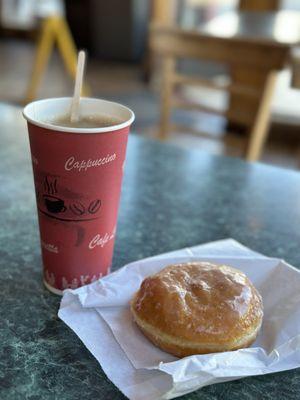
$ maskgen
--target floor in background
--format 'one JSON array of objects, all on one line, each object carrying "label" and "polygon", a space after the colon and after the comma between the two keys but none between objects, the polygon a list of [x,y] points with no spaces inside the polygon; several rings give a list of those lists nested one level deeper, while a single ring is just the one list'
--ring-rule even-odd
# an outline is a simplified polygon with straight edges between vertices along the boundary
[{"label": "floor in background", "polygon": [[[159,113],[158,94],[152,90],[143,82],[140,68],[134,65],[99,62],[91,59],[88,63],[87,70],[87,79],[92,89],[94,97],[101,97],[121,102],[132,108],[136,115],[136,121],[132,130],[137,134],[156,138]],[[232,133],[222,134],[225,127],[225,119],[203,114],[178,111],[174,116],[175,121],[183,124],[188,122],[206,132],[211,132],[211,137],[204,138],[184,131],[174,132],[168,136],[168,141],[176,145],[187,148],[195,148],[215,154],[223,154],[233,156],[242,156],[245,143],[245,136]],[[1,61],[0,66],[0,101],[20,103],[25,92],[30,73],[34,47],[24,40],[0,40]],[[300,161],[300,155],[297,135],[277,128],[275,136],[272,131],[262,161],[267,163],[295,169],[299,167]],[[50,65],[45,75],[38,94],[38,98],[68,96],[72,94],[73,82],[65,72],[61,61],[56,53],[51,59]]]}]

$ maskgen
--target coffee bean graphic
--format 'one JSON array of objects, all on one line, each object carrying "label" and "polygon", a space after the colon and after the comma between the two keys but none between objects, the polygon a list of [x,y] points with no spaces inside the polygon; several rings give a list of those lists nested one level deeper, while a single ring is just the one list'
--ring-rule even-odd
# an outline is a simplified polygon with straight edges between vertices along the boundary
[{"label": "coffee bean graphic", "polygon": [[78,202],[71,204],[69,207],[70,209],[74,214],[79,216],[84,214],[85,213],[85,209],[84,205],[79,202]]},{"label": "coffee bean graphic", "polygon": [[94,214],[98,211],[101,205],[101,201],[98,199],[94,200],[90,203],[90,204],[88,209],[89,213]]}]

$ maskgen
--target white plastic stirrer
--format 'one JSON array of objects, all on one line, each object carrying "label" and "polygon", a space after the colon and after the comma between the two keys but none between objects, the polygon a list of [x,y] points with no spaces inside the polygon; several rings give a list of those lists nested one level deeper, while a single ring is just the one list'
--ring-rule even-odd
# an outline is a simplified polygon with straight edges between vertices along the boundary
[{"label": "white plastic stirrer", "polygon": [[78,57],[76,75],[74,90],[73,98],[72,100],[70,112],[70,119],[72,123],[75,123],[79,121],[79,111],[80,97],[83,81],[85,62],[86,57],[85,52],[81,50],[78,55]]}]

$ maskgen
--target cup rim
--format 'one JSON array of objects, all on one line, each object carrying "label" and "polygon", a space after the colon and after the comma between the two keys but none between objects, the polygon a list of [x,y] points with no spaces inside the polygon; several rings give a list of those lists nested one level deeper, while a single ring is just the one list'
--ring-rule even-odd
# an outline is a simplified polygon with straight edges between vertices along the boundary
[{"label": "cup rim", "polygon": [[68,133],[101,133],[110,132],[123,129],[131,125],[135,119],[135,115],[131,109],[119,103],[103,99],[96,98],[90,97],[82,97],[81,101],[91,100],[92,101],[98,101],[113,105],[125,110],[129,113],[130,117],[125,121],[119,124],[104,127],[88,128],[78,128],[58,126],[32,118],[29,114],[29,109],[38,103],[45,103],[50,101],[65,100],[71,100],[71,97],[53,97],[55,98],[50,98],[38,100],[31,102],[25,106],[22,112],[23,116],[26,120],[34,125],[50,130]]}]

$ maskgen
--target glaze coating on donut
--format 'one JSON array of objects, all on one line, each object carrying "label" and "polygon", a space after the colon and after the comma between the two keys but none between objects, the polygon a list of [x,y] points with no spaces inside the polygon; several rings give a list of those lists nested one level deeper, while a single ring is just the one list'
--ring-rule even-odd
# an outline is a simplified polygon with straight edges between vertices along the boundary
[{"label": "glaze coating on donut", "polygon": [[217,265],[206,262],[194,262],[168,266],[158,273],[145,279],[132,301],[131,306],[132,313],[135,321],[144,334],[155,344],[163,350],[180,357],[190,355],[233,350],[249,346],[255,340],[262,323],[263,311],[261,296],[243,272],[225,265]]}]

